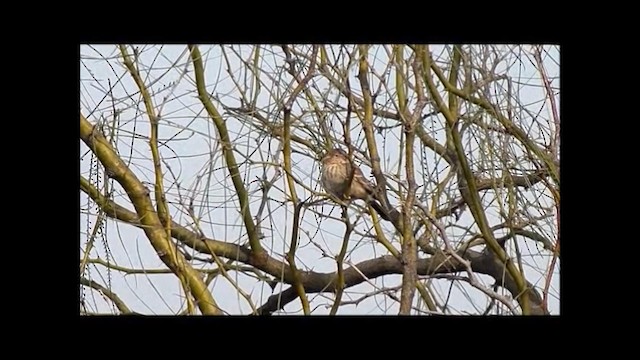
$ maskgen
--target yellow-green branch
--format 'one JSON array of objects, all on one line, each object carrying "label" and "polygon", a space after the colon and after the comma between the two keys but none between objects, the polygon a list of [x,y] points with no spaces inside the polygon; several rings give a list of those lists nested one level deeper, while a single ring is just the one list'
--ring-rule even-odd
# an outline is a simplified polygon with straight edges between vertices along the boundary
[{"label": "yellow-green branch", "polygon": [[299,218],[303,202],[295,205],[294,214],[294,221],[291,240],[290,249],[286,256],[291,269],[293,280],[292,286],[295,288],[302,304],[304,315],[310,315],[310,309],[309,302],[306,295],[304,285],[301,280],[299,272],[295,264],[295,253],[297,248],[297,244],[299,231]]},{"label": "yellow-green branch", "polygon": [[201,312],[206,315],[216,315],[221,313],[211,294],[197,272],[188,264],[180,253],[176,251],[176,257],[170,256],[173,246],[154,208],[149,195],[149,191],[116,153],[103,134],[96,129],[84,116],[80,113],[80,137],[83,141],[94,153],[112,176],[123,188],[134,206],[143,230],[162,261],[178,276],[184,276],[189,286],[189,290],[196,300]]},{"label": "yellow-green branch", "polygon": [[253,221],[249,206],[248,193],[239,174],[238,165],[233,152],[229,134],[225,122],[211,101],[206,90],[204,75],[204,68],[200,51],[197,46],[189,45],[196,79],[196,84],[199,98],[217,129],[219,134],[223,153],[227,166],[229,172],[240,203],[241,214],[244,222],[252,252],[257,253],[264,253],[263,249]]},{"label": "yellow-green branch", "polygon": [[103,294],[114,303],[118,309],[123,314],[133,314],[133,313],[120,298],[114,293],[107,288],[96,282],[82,277],[80,279],[80,285],[87,286],[99,291]]},{"label": "yellow-green branch", "polygon": [[[163,180],[163,176],[158,145],[158,120],[152,100],[146,85],[142,79],[138,70],[134,65],[124,45],[119,46],[123,58],[123,62],[133,78],[142,96],[146,111],[150,121],[150,139],[149,144],[151,152],[154,169],[155,179],[154,193],[158,215],[164,225],[169,238],[171,235],[171,223],[169,210],[164,191]],[[193,306],[191,298],[189,294],[188,284],[180,272],[179,279],[184,290],[189,311],[193,312]],[[172,256],[177,260],[176,254],[178,250],[173,247],[170,247]]]},{"label": "yellow-green branch", "polygon": [[[521,306],[524,315],[529,314],[528,298],[526,282],[511,260],[508,258],[506,253],[498,243],[495,238],[488,224],[478,193],[477,184],[469,166],[464,151],[460,134],[456,131],[451,131],[451,141],[457,155],[459,169],[462,173],[462,178],[467,184],[460,184],[460,190],[480,230],[484,236],[487,245],[500,261],[505,264],[509,273],[513,278],[521,295],[517,299]],[[431,69],[438,68],[432,63],[427,47],[420,47],[420,56],[423,63],[425,82],[431,95],[453,130],[456,118],[445,104],[437,89],[431,76]],[[438,78],[443,82],[448,82],[442,74]]]},{"label": "yellow-green branch", "polygon": [[457,88],[455,84],[451,84],[444,76],[441,69],[433,63],[428,64],[438,78],[443,84],[448,92],[455,95],[483,108],[491,114],[495,115],[497,120],[502,124],[509,133],[513,134],[516,138],[539,158],[544,162],[547,167],[552,178],[558,187],[560,186],[560,181],[557,169],[553,161],[540,147],[533,143],[524,131],[514,124],[511,120],[506,117],[495,107],[485,99],[477,98]]}]

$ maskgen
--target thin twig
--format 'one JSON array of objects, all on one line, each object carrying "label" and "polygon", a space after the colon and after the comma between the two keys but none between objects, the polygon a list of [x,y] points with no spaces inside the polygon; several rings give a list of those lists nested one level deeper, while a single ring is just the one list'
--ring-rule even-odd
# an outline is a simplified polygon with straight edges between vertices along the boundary
[{"label": "thin twig", "polygon": [[337,278],[335,299],[330,311],[330,315],[335,315],[338,309],[341,304],[341,300],[345,284],[344,279],[343,263],[345,258],[350,236],[355,226],[350,222],[348,215],[347,206],[342,206],[343,221],[345,224],[345,233],[344,233],[342,246],[340,252],[336,258],[337,268]]},{"label": "thin twig", "polygon": [[487,295],[498,300],[504,304],[516,315],[516,310],[511,301],[503,295],[500,295],[483,286],[477,279],[471,267],[470,262],[462,258],[451,245],[444,226],[434,217],[426,211],[424,211],[425,214],[439,231],[444,241],[446,253],[451,256],[464,266],[468,276],[470,284],[475,288],[481,291]]}]

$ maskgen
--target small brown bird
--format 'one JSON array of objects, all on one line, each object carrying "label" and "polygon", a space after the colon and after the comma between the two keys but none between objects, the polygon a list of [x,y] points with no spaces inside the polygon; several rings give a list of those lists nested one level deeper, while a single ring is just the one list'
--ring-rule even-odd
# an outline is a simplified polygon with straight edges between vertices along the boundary
[{"label": "small brown bird", "polygon": [[[347,200],[347,198],[360,199],[371,205],[379,214],[382,218],[388,221],[389,217],[384,209],[379,202],[375,200],[374,191],[375,187],[369,180],[365,178],[359,167],[351,163],[346,152],[337,148],[329,151],[322,159],[321,182],[326,191],[336,197],[342,200]],[[353,179],[351,179],[351,173],[353,170]]]}]

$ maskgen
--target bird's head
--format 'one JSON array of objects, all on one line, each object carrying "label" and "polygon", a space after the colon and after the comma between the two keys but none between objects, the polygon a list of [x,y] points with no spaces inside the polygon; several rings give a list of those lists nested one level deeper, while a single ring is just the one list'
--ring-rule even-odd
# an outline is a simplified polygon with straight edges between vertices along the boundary
[{"label": "bird's head", "polygon": [[334,148],[334,149],[329,150],[322,159],[322,163],[325,164],[330,161],[335,161],[337,157],[339,159],[344,159],[348,161],[348,157],[347,153],[343,150],[338,148]]}]

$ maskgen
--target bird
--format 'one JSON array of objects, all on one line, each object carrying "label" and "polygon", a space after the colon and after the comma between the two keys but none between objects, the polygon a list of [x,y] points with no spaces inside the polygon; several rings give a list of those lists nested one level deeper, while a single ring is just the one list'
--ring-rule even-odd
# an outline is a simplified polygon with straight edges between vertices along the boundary
[{"label": "bird", "polygon": [[321,182],[324,189],[330,194],[341,200],[354,199],[359,199],[363,200],[374,208],[384,220],[390,221],[386,210],[383,207],[375,198],[375,187],[363,174],[360,168],[351,162],[346,152],[339,148],[335,148],[328,151],[321,161]]}]

